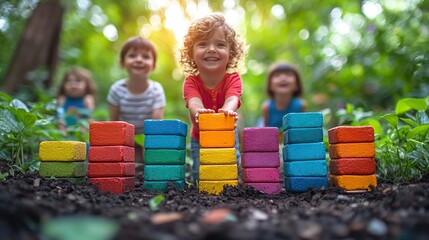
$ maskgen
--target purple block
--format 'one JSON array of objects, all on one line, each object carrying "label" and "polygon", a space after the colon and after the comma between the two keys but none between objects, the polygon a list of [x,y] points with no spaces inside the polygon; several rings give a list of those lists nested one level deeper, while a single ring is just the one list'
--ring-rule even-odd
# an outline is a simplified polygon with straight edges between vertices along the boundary
[{"label": "purple block", "polygon": [[269,183],[280,182],[280,176],[279,169],[277,168],[243,168],[242,171],[242,178],[245,183],[257,183],[255,182],[264,183]]},{"label": "purple block", "polygon": [[241,157],[241,163],[242,167],[247,168],[276,168],[280,166],[280,157],[279,152],[275,151],[277,152],[244,152]]},{"label": "purple block", "polygon": [[242,142],[243,152],[268,152],[279,151],[279,141],[278,143],[279,129],[276,127],[255,127],[253,128],[244,128],[243,133]]},{"label": "purple block", "polygon": [[281,183],[279,182],[277,183],[245,183],[245,185],[251,186],[255,188],[255,189],[263,192],[267,194],[272,195],[280,193],[281,189]]}]

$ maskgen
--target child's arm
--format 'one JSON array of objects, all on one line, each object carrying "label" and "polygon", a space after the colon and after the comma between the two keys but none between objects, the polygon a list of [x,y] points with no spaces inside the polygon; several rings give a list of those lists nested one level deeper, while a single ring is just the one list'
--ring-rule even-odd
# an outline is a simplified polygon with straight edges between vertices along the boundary
[{"label": "child's arm", "polygon": [[263,124],[264,127],[268,126],[269,112],[269,105],[268,101],[264,101],[264,102],[261,107],[262,110]]},{"label": "child's arm", "polygon": [[154,109],[152,115],[152,119],[163,119],[164,117],[164,108],[162,107],[163,108]]},{"label": "child's arm", "polygon": [[191,116],[195,117],[195,121],[198,122],[198,114],[203,113],[214,113],[216,112],[212,109],[207,109],[205,108],[201,99],[197,97],[192,97],[194,98],[189,99],[188,104],[188,108]]},{"label": "child's arm", "polygon": [[116,105],[109,104],[109,109],[110,121],[118,121],[119,119],[119,106],[114,106]]},{"label": "child's arm", "polygon": [[220,112],[224,112],[226,116],[227,115],[231,115],[238,116],[237,112],[236,112],[238,108],[239,102],[239,98],[236,96],[229,96],[225,101],[224,105],[217,111]]},{"label": "child's arm", "polygon": [[95,108],[95,100],[93,96],[88,94],[84,98],[84,106],[90,110],[91,111],[93,111]]}]

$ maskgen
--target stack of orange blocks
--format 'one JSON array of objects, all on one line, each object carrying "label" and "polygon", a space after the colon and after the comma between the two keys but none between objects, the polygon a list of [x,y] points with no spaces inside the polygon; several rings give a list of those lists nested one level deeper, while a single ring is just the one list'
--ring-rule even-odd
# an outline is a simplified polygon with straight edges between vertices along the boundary
[{"label": "stack of orange blocks", "polygon": [[110,121],[105,122],[90,122],[90,146],[88,156],[88,175],[90,182],[97,186],[102,191],[118,194],[126,192],[125,191],[134,189],[134,177],[135,173],[134,152],[134,125],[121,121]]},{"label": "stack of orange blocks", "polygon": [[236,160],[235,137],[235,117],[227,115],[223,113],[208,113],[199,115],[200,143],[200,151],[199,186],[199,191],[204,191],[210,194],[219,195],[223,190],[224,185],[237,186],[238,184],[238,169]]},{"label": "stack of orange blocks", "polygon": [[340,126],[328,130],[328,134],[330,146],[329,145],[330,165],[331,183],[336,186],[340,187],[347,191],[353,191],[370,190],[372,186],[377,187],[377,180],[375,174],[376,169],[375,162],[374,129],[370,126]]}]

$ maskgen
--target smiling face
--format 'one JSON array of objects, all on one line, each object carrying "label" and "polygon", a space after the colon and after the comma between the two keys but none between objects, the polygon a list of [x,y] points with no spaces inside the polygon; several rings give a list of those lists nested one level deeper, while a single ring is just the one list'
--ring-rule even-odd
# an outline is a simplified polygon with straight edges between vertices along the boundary
[{"label": "smiling face", "polygon": [[84,97],[87,91],[87,84],[85,80],[73,74],[70,74],[67,78],[65,83],[64,84],[64,89],[65,95],[74,98],[79,98]]},{"label": "smiling face", "polygon": [[292,94],[298,90],[297,80],[295,75],[293,72],[287,71],[289,72],[276,72],[272,75],[271,79],[270,90],[275,94]]},{"label": "smiling face", "polygon": [[193,60],[194,60],[199,72],[203,74],[213,74],[222,73],[226,72],[228,61],[229,63],[229,46],[226,40],[225,34],[223,30],[219,27],[214,30],[212,37],[196,41],[193,47]]},{"label": "smiling face", "polygon": [[127,71],[130,77],[148,77],[149,73],[154,70],[155,66],[153,53],[149,50],[144,48],[132,48],[126,52],[124,58],[121,62],[121,66]]}]

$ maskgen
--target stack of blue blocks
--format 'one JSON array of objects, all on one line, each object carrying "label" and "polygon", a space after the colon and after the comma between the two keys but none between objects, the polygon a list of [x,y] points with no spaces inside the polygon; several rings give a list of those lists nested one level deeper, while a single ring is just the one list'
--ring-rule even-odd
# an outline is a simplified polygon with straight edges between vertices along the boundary
[{"label": "stack of blue blocks", "polygon": [[145,163],[144,170],[144,180],[143,187],[148,190],[155,191],[164,191],[168,189],[168,183],[172,182],[175,188],[180,190],[184,189],[185,183],[185,177],[186,167],[185,163],[186,157],[186,147],[187,125],[179,120],[144,120],[144,135],[145,133],[144,146],[145,151],[144,156]]},{"label": "stack of blue blocks", "polygon": [[323,140],[323,115],[319,112],[306,112],[304,113],[291,113],[287,114],[283,117],[284,141],[283,158],[284,164],[285,186],[286,191],[295,192],[304,192],[311,188],[317,188],[328,187],[326,156],[326,149]]}]

